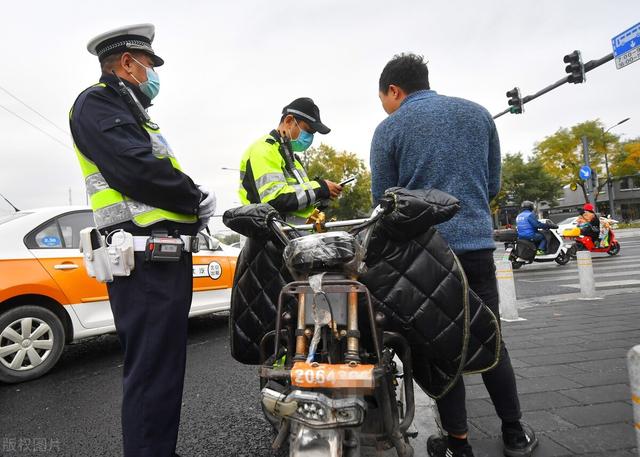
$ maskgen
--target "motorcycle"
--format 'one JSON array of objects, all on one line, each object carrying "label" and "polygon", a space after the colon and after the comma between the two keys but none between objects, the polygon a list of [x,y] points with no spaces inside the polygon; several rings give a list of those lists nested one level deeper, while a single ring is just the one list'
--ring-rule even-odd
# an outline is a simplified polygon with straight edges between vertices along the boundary
[{"label": "motorcycle", "polygon": [[[414,454],[408,438],[416,436],[409,431],[415,410],[410,346],[404,336],[394,332],[383,331],[385,316],[374,310],[369,292],[357,279],[376,221],[391,210],[391,201],[373,210],[371,217],[364,219],[296,225],[288,225],[274,210],[261,219],[271,232],[283,245],[285,263],[295,279],[283,287],[278,300],[275,329],[265,335],[260,343],[261,404],[265,416],[278,432],[272,447],[276,450],[289,448],[289,456],[359,457],[363,448],[373,446],[377,449],[394,449],[399,457],[410,457]],[[366,319],[360,319],[368,325],[359,329],[359,311],[365,309]],[[298,299],[289,309],[286,305],[286,296]]]},{"label": "motorcycle", "polygon": [[538,254],[536,244],[531,241],[518,238],[516,229],[508,230],[503,230],[493,237],[498,241],[503,241],[508,257],[512,264],[512,269],[518,269],[526,264],[530,264],[534,262],[549,262],[554,261],[560,265],[566,265],[575,255],[577,248],[574,242],[564,238],[560,233],[556,224],[549,220],[542,220],[540,221],[549,224],[552,228],[540,230],[546,240],[546,250],[544,254]]},{"label": "motorcycle", "polygon": [[[619,255],[620,249],[620,244],[617,239],[609,221],[601,217],[601,223],[603,226],[604,232],[601,241],[594,242],[593,239],[589,236],[582,235],[579,227],[564,230],[563,234],[563,238],[575,241],[577,250],[585,250],[591,252],[602,253],[606,253],[611,256]],[[575,251],[572,255],[575,257]]]}]

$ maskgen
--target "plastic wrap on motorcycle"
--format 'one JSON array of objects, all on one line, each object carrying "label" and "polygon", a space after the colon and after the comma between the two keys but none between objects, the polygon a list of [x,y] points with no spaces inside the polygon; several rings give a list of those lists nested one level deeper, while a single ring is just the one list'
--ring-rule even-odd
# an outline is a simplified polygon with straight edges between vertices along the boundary
[{"label": "plastic wrap on motorcycle", "polygon": [[294,239],[289,242],[284,251],[283,257],[286,265],[295,278],[304,278],[315,272],[338,272],[346,274],[355,274],[359,272],[364,256],[363,249],[353,236],[346,232],[339,231],[324,233],[318,233]]}]

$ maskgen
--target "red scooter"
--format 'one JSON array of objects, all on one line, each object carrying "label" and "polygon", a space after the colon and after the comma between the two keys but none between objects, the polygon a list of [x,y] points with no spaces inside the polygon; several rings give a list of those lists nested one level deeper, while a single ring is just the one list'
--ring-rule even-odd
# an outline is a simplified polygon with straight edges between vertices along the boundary
[{"label": "red scooter", "polygon": [[575,239],[577,250],[586,250],[591,252],[606,253],[612,256],[619,254],[620,250],[620,245],[615,236],[613,229],[609,228],[608,233],[603,241],[601,241],[596,244],[591,237],[580,234],[580,229],[577,227],[573,229],[568,229],[563,232],[563,238],[570,239]]}]

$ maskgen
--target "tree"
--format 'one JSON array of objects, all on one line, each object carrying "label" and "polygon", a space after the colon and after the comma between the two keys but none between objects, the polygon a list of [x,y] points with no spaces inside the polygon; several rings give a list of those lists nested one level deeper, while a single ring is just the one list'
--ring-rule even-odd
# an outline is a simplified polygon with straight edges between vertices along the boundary
[{"label": "tree", "polygon": [[338,183],[352,176],[357,176],[356,182],[345,186],[340,198],[330,203],[329,207],[326,211],[327,217],[335,217],[339,219],[351,219],[365,216],[370,212],[372,204],[371,197],[371,175],[363,160],[358,158],[356,154],[345,151],[339,152],[327,145],[322,144],[316,148],[310,148],[305,154],[304,160],[309,178],[313,179],[317,176],[323,179],[327,179]]},{"label": "tree", "polygon": [[562,191],[562,187],[552,175],[545,171],[544,167],[540,160],[536,158],[525,160],[520,152],[516,154],[506,154],[502,161],[502,180],[500,193],[494,199],[493,204],[494,208],[506,206],[510,203],[520,204],[523,200],[540,201],[548,201],[552,206]]},{"label": "tree", "polygon": [[618,177],[632,175],[640,173],[640,138],[635,138],[637,139],[625,142],[622,146],[620,153],[615,156],[610,166],[610,171],[613,176]]},{"label": "tree", "polygon": [[[579,168],[584,165],[582,142],[582,137],[586,135],[589,150],[590,164],[597,176],[606,178],[604,163],[604,153],[606,149],[610,161],[615,160],[619,151],[619,137],[612,133],[604,131],[603,125],[600,120],[592,120],[577,124],[570,128],[562,128],[552,135],[547,137],[535,146],[535,157],[542,163],[545,170],[556,179],[561,186],[574,184],[581,188],[586,203],[588,199],[586,184],[579,176]],[[606,184],[606,179],[601,179],[594,194],[595,201]]]}]

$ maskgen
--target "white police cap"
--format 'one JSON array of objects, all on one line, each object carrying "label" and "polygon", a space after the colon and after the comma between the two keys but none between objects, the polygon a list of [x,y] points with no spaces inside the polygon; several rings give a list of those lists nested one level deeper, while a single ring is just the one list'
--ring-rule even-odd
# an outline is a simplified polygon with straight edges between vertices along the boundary
[{"label": "white police cap", "polygon": [[164,64],[164,60],[155,54],[151,46],[155,35],[155,25],[147,23],[145,24],[138,24],[120,27],[101,34],[91,39],[87,45],[87,48],[90,53],[98,56],[100,60],[112,54],[128,51],[142,51],[150,55],[154,61],[154,66],[160,66]]}]

